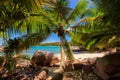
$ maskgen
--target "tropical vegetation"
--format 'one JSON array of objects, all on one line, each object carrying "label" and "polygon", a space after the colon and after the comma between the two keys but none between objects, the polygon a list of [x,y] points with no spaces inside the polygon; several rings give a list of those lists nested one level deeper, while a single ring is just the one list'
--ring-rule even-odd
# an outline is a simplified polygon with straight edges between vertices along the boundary
[{"label": "tropical vegetation", "polygon": [[[72,60],[74,59],[73,54],[67,41],[65,37],[66,32],[67,33],[66,29],[72,25],[76,20],[76,19],[80,19],[81,15],[84,15],[87,11],[86,7],[88,2],[86,1],[82,1],[80,0],[75,8],[73,9],[69,7],[69,1],[65,0],[51,1],[40,1],[38,0],[37,2],[33,0],[34,1],[23,1],[10,0],[6,1],[0,1],[2,2],[0,5],[2,6],[1,9],[1,34],[4,40],[6,41],[7,45],[4,52],[5,52],[6,56],[16,53],[18,53],[23,50],[26,49],[28,49],[31,45],[35,45],[47,38],[51,32],[57,33],[60,38],[61,42],[61,56],[62,54],[61,60],[61,64],[63,68],[65,56],[64,51],[65,51],[67,58],[67,59]],[[11,36],[14,34],[22,34],[22,36],[14,39],[12,41]],[[3,61],[3,66],[5,65],[6,61],[7,61],[5,57],[5,63]],[[28,5],[25,4],[27,3]]]},{"label": "tropical vegetation", "polygon": [[[97,6],[96,5],[97,10],[95,9],[93,9],[93,14],[94,14],[93,16],[81,19],[75,28],[76,28],[76,29],[75,33],[71,34],[73,35],[73,38],[72,38],[74,42],[78,42],[78,44],[80,44],[84,46],[86,48],[91,51],[93,51],[97,49],[102,50],[106,48],[112,48],[119,47],[119,41],[120,43],[119,39],[120,41],[119,37],[120,39],[119,32],[119,21],[120,23],[119,18],[120,16],[117,14],[120,12],[119,9],[119,1],[117,0],[112,2],[109,0],[103,1],[105,0],[93,0],[94,2]],[[112,6],[115,5],[114,7]],[[77,36],[80,35],[79,37]]]},{"label": "tropical vegetation", "polygon": [[[1,67],[0,68],[0,72],[5,68],[9,70],[14,72],[14,70],[17,59],[17,58],[12,57],[16,54],[17,54],[33,45],[39,45],[39,43],[46,39],[51,33],[56,33],[60,39],[61,43],[60,45],[61,47],[61,58],[60,69],[64,69],[65,64],[65,60],[74,60],[73,52],[70,48],[70,46],[69,42],[67,42],[65,34],[70,35],[74,44],[82,46],[88,50],[93,51],[97,49],[103,50],[104,48],[119,47],[120,43],[120,27],[119,29],[120,23],[120,14],[119,16],[120,8],[120,1],[118,0],[92,0],[92,2],[97,6],[93,6],[95,7],[90,9],[88,7],[88,3],[90,3],[86,0],[78,0],[78,2],[75,8],[72,8],[69,6],[70,4],[69,0],[1,0],[0,3],[0,37],[3,38],[5,44],[4,53],[4,58],[0,58],[0,62],[2,61]],[[19,37],[13,38],[14,35],[19,35]],[[22,56],[22,58],[27,58],[28,60],[28,57]],[[70,30],[67,29],[69,28]]]}]

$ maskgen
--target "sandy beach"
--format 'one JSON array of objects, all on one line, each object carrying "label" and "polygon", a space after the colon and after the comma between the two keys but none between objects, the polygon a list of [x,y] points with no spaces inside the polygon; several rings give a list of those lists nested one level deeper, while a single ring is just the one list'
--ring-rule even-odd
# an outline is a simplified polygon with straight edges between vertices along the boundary
[{"label": "sandy beach", "polygon": [[[75,59],[81,59],[82,60],[86,58],[91,58],[98,57],[102,57],[106,54],[104,53],[95,53],[83,52],[84,53],[80,52],[76,54],[74,54]],[[60,60],[60,54],[56,54],[57,58],[58,56]]]}]

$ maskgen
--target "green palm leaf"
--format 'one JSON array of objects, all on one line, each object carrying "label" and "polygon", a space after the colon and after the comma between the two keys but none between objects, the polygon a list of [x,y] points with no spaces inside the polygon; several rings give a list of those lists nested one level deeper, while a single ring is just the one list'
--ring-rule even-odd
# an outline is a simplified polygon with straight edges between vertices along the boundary
[{"label": "green palm leaf", "polygon": [[84,0],[79,0],[78,4],[76,6],[72,11],[68,17],[67,19],[68,21],[71,20],[75,21],[76,19],[82,17],[82,15],[83,15],[88,12],[87,9],[85,9],[88,4],[88,2],[86,0],[82,1]]}]

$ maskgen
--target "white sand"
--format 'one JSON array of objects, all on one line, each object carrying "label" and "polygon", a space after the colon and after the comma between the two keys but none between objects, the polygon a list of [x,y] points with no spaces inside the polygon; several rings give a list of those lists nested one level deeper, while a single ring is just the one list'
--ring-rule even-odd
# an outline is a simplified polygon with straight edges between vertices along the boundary
[{"label": "white sand", "polygon": [[[106,54],[102,53],[95,53],[83,52],[85,53],[80,53],[74,54],[75,59],[80,59],[91,58],[98,57],[102,57]],[[55,55],[59,57],[60,60],[60,54]]]}]

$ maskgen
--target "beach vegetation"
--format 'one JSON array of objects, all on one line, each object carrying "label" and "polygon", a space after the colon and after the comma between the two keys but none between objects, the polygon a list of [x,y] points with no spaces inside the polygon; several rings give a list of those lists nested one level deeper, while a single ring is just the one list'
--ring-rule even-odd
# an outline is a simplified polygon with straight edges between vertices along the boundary
[{"label": "beach vegetation", "polygon": [[[116,1],[118,0],[112,2],[107,0],[106,1],[102,0],[94,0],[92,1],[96,4],[96,8],[92,10],[94,15],[93,16],[81,19],[77,25],[76,26],[77,29],[76,30],[74,34],[73,32],[73,41],[79,44],[82,44],[87,50],[91,51],[95,51],[97,49],[101,50],[101,51],[107,48],[113,48],[118,47],[120,46],[119,43],[120,45],[119,41],[120,43],[119,28],[120,24],[118,23],[120,22],[119,19],[120,16],[117,14],[120,12],[118,8],[119,8],[119,1]],[[113,5],[117,5],[115,6],[113,8]],[[79,38],[78,36],[79,34]]]},{"label": "beach vegetation", "polygon": [[[57,34],[60,39],[60,43],[53,43],[52,45],[56,45],[61,46],[61,56],[60,69],[64,70],[65,66],[65,61],[72,61],[74,60],[74,56],[70,46],[70,42],[68,42],[65,35],[70,35],[72,39],[72,44],[79,46],[79,45],[86,49],[90,51],[94,51],[97,49],[104,50],[102,49],[109,48],[120,47],[120,17],[119,12],[120,14],[120,1],[118,0],[92,0],[92,2],[97,6],[91,9],[87,8],[88,4],[88,0],[79,0],[74,9],[69,6],[70,4],[69,0],[1,0],[0,3],[0,37],[3,38],[4,42],[4,49],[3,54],[4,54],[0,59],[0,78],[2,73],[2,72],[7,69],[10,74],[14,73],[16,69],[16,64],[17,60],[21,58],[24,59],[30,59],[28,56],[22,55],[18,57],[13,57],[17,54],[18,54],[24,50],[26,50],[30,48],[30,46],[34,45],[38,45],[43,41],[48,38],[51,33],[53,33]],[[13,38],[15,34],[20,36],[18,37]],[[46,45],[50,45],[52,44],[43,44]]]}]

